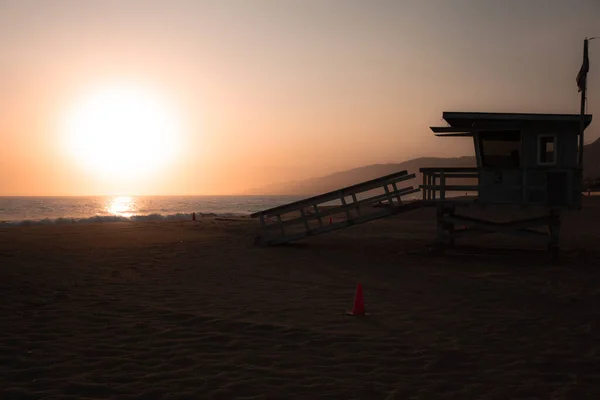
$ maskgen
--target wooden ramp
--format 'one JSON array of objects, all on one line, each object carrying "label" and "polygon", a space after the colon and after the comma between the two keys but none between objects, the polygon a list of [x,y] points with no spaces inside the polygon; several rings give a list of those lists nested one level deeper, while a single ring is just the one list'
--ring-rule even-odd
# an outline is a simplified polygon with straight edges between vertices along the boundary
[{"label": "wooden ramp", "polygon": [[398,183],[410,180],[415,178],[415,174],[408,174],[406,170],[396,173],[288,204],[251,214],[252,218],[259,217],[261,222],[261,241],[270,245],[277,245],[340,229],[411,210],[421,206],[422,201],[403,202],[401,197],[421,191],[411,186],[398,188]]}]

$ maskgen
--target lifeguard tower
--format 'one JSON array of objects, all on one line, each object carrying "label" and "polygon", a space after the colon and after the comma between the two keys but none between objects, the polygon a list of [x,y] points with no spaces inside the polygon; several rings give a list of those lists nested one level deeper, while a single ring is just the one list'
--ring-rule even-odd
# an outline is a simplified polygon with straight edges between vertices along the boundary
[{"label": "lifeguard tower", "polygon": [[[456,236],[475,233],[497,232],[525,236],[546,237],[551,254],[557,257],[559,245],[560,211],[567,209],[577,209],[581,207],[583,176],[578,154],[582,151],[579,139],[582,120],[584,130],[591,122],[592,116],[553,114],[520,114],[461,112],[443,112],[443,118],[450,126],[430,128],[437,136],[454,137],[469,137],[473,139],[477,168],[420,168],[423,178],[423,203],[437,206],[438,237],[436,242],[439,246],[453,244]],[[544,211],[544,215],[525,219],[497,222],[460,215],[455,212],[459,205],[474,205],[489,206],[516,205],[528,211]],[[471,192],[472,196],[464,197],[450,197],[451,192]],[[547,225],[547,232],[531,229]],[[471,180],[466,184],[456,184],[460,180]]]},{"label": "lifeguard tower", "polygon": [[[592,115],[539,114],[459,112],[443,112],[443,118],[449,126],[430,128],[439,137],[467,137],[473,139],[476,162],[476,166],[471,168],[421,168],[422,182],[418,189],[411,186],[401,187],[397,185],[415,179],[416,175],[403,171],[299,201],[255,213],[251,217],[259,217],[261,222],[261,240],[271,246],[297,240],[423,207],[437,207],[437,237],[435,243],[438,248],[454,244],[456,238],[470,234],[497,233],[540,238],[547,241],[547,246],[553,257],[558,257],[561,210],[580,209],[583,184],[580,153],[582,149],[579,133],[592,122]],[[527,218],[498,222],[460,214],[456,211],[481,206],[493,212],[498,206],[515,206],[531,215]],[[403,197],[422,191],[422,199],[406,201]],[[333,223],[331,215],[342,216]]]}]

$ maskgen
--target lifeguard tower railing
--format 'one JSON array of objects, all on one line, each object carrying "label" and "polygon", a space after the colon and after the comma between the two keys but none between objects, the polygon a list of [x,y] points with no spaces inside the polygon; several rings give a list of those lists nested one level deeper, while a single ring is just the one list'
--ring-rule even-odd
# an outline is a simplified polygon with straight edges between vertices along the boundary
[{"label": "lifeguard tower railing", "polygon": [[[468,204],[472,203],[498,205],[536,206],[555,209],[578,209],[581,205],[580,195],[582,188],[582,173],[580,169],[568,168],[548,168],[544,170],[537,168],[522,168],[514,170],[501,170],[470,168],[452,168],[436,167],[436,168],[420,168],[423,180],[421,186],[423,203],[431,205],[442,203]],[[555,178],[564,183],[564,187],[558,186],[558,190],[549,190],[548,183]],[[501,183],[492,185],[489,177],[498,174]],[[483,173],[486,177],[487,186],[483,181]]]},{"label": "lifeguard tower railing", "polygon": [[[442,168],[419,168],[422,174],[423,182],[421,186],[423,198],[423,201],[427,203],[433,202],[448,201],[448,194],[452,197],[459,197],[453,195],[459,192],[464,193],[479,194],[479,187],[478,183],[479,177],[479,168],[473,168],[457,167],[449,168],[440,167]],[[473,198],[471,200],[464,198],[452,199],[452,202],[473,202]],[[477,182],[477,184],[464,184],[465,180],[468,182]]]},{"label": "lifeguard tower railing", "polygon": [[416,188],[412,186],[398,187],[401,183],[409,181],[415,178],[415,174],[409,174],[406,170],[298,201],[251,214],[251,218],[259,218],[261,224],[260,241],[265,244],[274,245],[281,244],[363,223],[407,211],[421,206],[421,200],[405,202],[402,198],[411,194],[420,192],[420,188]]}]

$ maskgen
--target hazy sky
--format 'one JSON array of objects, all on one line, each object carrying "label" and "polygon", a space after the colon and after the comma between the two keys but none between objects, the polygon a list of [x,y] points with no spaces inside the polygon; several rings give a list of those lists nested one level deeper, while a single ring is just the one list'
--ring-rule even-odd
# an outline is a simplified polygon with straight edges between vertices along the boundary
[{"label": "hazy sky", "polygon": [[[399,162],[413,157],[471,155],[473,145],[467,140],[434,137],[428,126],[440,124],[443,111],[475,111],[579,113],[579,98],[575,78],[582,61],[583,37],[600,35],[600,0],[452,0],[378,1],[330,0],[150,1],[104,0],[100,1],[0,0],[0,195],[153,194],[227,194],[275,182],[311,177],[372,163]],[[132,84],[142,86],[173,106],[185,130],[177,158],[167,167],[135,180],[114,179],[89,172],[65,150],[59,121],[88,93],[98,88]],[[596,120],[587,131],[586,142],[600,137],[600,40],[590,42],[589,113],[596,114]],[[136,147],[129,142],[127,151],[134,153]],[[111,151],[106,151],[106,162],[110,164]]]}]

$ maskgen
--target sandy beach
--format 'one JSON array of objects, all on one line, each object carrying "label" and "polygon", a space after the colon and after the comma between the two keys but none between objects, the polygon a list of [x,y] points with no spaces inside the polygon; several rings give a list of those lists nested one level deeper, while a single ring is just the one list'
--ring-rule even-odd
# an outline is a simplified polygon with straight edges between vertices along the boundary
[{"label": "sandy beach", "polygon": [[[257,222],[206,217],[194,222],[141,222],[0,228],[0,399],[84,398],[123,399],[472,399],[600,399],[600,249],[600,198],[584,198],[584,210],[565,216],[562,235],[565,252],[561,265],[550,265],[544,247],[512,237],[487,236],[466,242],[444,256],[432,254],[426,249],[435,236],[434,210],[424,209],[279,247],[253,246]],[[368,317],[349,317],[357,282],[363,283]],[[521,247],[508,252],[501,247]]]}]

